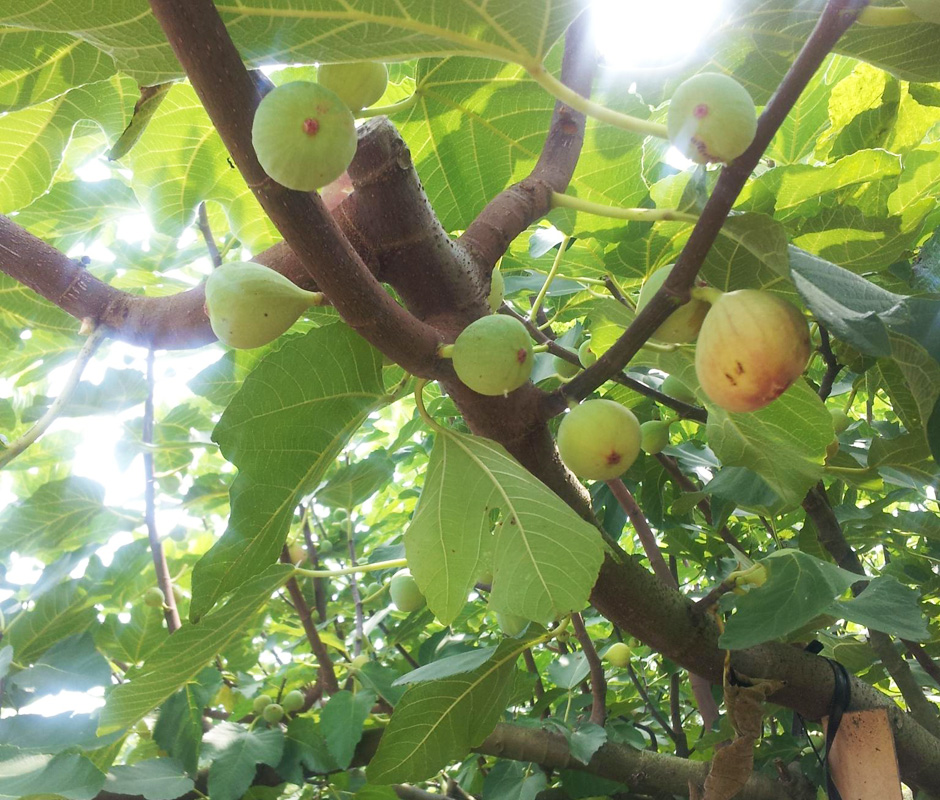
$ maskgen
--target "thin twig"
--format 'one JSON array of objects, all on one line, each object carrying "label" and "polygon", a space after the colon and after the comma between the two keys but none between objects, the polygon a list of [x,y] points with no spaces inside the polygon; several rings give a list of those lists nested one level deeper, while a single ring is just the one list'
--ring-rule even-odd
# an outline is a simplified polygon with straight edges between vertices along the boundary
[{"label": "thin twig", "polygon": [[680,680],[680,672],[674,672],[670,677],[670,712],[673,730],[676,734],[675,745],[676,755],[683,758],[689,757],[689,749],[687,737],[684,730],[681,709]]},{"label": "thin twig", "polygon": [[652,715],[660,725],[664,731],[675,744],[677,741],[677,735],[670,724],[668,720],[656,704],[653,703],[647,690],[638,677],[632,666],[628,664],[627,669],[630,678],[635,687]]},{"label": "thin twig", "polygon": [[632,523],[653,570],[662,583],[678,591],[678,584],[670,571],[657,542],[654,534],[649,524],[632,494],[620,478],[605,482]]},{"label": "thin twig", "polygon": [[580,613],[572,613],[571,620],[573,631],[580,644],[588,664],[591,681],[592,703],[591,722],[603,728],[606,721],[606,695],[607,685],[604,673],[604,669],[593,643],[584,626],[583,618]]},{"label": "thin twig", "polygon": [[908,651],[918,662],[923,669],[933,680],[940,688],[940,668],[937,664],[926,652],[920,644],[904,639],[900,639]]},{"label": "thin twig", "polygon": [[523,658],[527,671],[531,674],[535,676],[535,687],[534,691],[536,700],[540,700],[544,695],[544,687],[536,664],[530,648],[526,648],[523,652]]},{"label": "thin twig", "polygon": [[835,380],[843,366],[838,361],[832,350],[828,331],[821,323],[818,327],[820,338],[820,345],[818,349],[826,365],[826,371],[822,380],[818,391],[818,395],[822,400],[826,400],[831,392]]},{"label": "thin twig", "polygon": [[197,223],[204,240],[214,268],[222,265],[222,258],[211,229],[208,217],[205,201],[201,201],[198,207]]},{"label": "thin twig", "polygon": [[153,451],[154,409],[154,350],[150,349],[147,356],[146,375],[148,391],[145,399],[142,429],[142,442],[144,446],[143,458],[145,482],[145,519],[158,585],[164,595],[163,612],[170,634],[182,627],[173,591],[172,581],[156,525],[154,460]]},{"label": "thin twig", "polygon": [[[308,507],[305,511],[302,530],[310,561],[314,569],[320,569],[319,555],[312,538],[312,532],[308,521],[313,511]],[[313,578],[315,605],[320,624],[327,620],[327,603],[325,579],[321,578]]]},{"label": "thin twig", "polygon": [[[364,617],[362,599],[359,589],[357,576],[354,572],[350,577],[350,585],[355,611],[355,621],[354,656],[361,655],[364,638]],[[354,536],[354,527],[351,514],[347,518],[347,528],[348,550],[351,566],[357,566]]]},{"label": "thin twig", "polygon": [[0,470],[17,457],[42,436],[67,405],[79,383],[84,370],[106,334],[106,327],[98,326],[88,337],[79,352],[73,365],[73,369],[56,399],[30,429],[10,444],[6,449],[0,450]]}]

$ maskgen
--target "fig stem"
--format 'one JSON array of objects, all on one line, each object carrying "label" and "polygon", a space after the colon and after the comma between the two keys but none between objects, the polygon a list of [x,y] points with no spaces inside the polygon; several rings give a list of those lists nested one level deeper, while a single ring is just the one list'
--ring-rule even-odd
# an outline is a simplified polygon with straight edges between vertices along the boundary
[{"label": "fig stem", "polygon": [[558,245],[558,249],[549,272],[540,290],[533,303],[528,316],[528,322],[534,322],[538,314],[545,296],[558,272],[562,258],[572,238],[566,235]]},{"label": "fig stem", "polygon": [[924,22],[919,18],[906,6],[892,7],[881,7],[868,5],[862,10],[856,21],[859,25],[878,27],[887,27],[904,25]]},{"label": "fig stem", "polygon": [[599,216],[632,221],[646,222],[669,221],[680,221],[694,224],[698,219],[697,215],[670,208],[635,208],[611,206],[590,201],[562,193],[552,191],[551,202],[553,208],[568,208]]},{"label": "fig stem", "polygon": [[454,344],[448,344],[446,345],[441,345],[438,349],[437,354],[439,358],[449,359],[453,357]]},{"label": "fig stem", "polygon": [[541,353],[548,352],[549,348],[548,343],[533,346],[532,351],[534,353]]},{"label": "fig stem", "polygon": [[724,293],[720,290],[713,287],[704,286],[706,287],[695,286],[690,291],[690,296],[694,299],[703,301],[713,305]]},{"label": "fig stem", "polygon": [[357,573],[362,573],[381,570],[406,567],[407,563],[406,559],[394,559],[385,561],[377,562],[332,570],[311,570],[298,567],[295,567],[295,574],[313,578],[325,578],[341,576]]},{"label": "fig stem", "polygon": [[401,101],[391,104],[383,106],[376,106],[358,111],[354,112],[354,116],[361,119],[379,116],[391,116],[400,111],[407,110],[416,104],[419,97],[419,93],[413,93],[408,97]]},{"label": "fig stem", "polygon": [[646,341],[641,347],[641,349],[645,349],[650,351],[667,353],[668,352],[674,352],[679,349],[677,344],[664,344],[651,341]]},{"label": "fig stem", "polygon": [[568,87],[548,72],[542,63],[524,65],[532,79],[559,100],[587,116],[623,129],[645,136],[652,136],[668,140],[668,133],[665,125],[629,116],[587,99]]}]

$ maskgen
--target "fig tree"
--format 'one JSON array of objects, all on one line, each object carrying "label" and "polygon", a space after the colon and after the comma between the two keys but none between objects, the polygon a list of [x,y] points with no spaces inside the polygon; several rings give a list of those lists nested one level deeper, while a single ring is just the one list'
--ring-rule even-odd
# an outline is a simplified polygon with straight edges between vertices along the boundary
[{"label": "fig tree", "polygon": [[162,608],[166,602],[166,598],[162,590],[158,587],[149,587],[143,596],[143,601],[146,606],[154,608]]},{"label": "fig tree", "polygon": [[[710,305],[701,299],[693,298],[687,303],[679,307],[656,329],[651,338],[662,342],[673,343],[687,343],[695,341]],[[656,270],[648,277],[640,291],[636,307],[638,313],[646,306],[668,277],[674,265],[669,265]]]},{"label": "fig tree", "polygon": [[349,63],[327,64],[319,66],[317,80],[320,85],[334,92],[353,113],[357,112],[376,103],[384,94],[388,81],[388,72],[385,63],[364,61]]},{"label": "fig tree", "polygon": [[205,308],[213,331],[220,341],[234,348],[245,349],[259,347],[269,343],[288,330],[309,307],[323,303],[322,294],[304,290],[276,271],[255,262],[228,262],[215,269],[208,277],[205,287]]},{"label": "fig tree", "polygon": [[298,690],[292,690],[283,697],[281,705],[286,712],[293,713],[303,708],[305,701],[304,694]]},{"label": "fig tree", "polygon": [[491,276],[490,290],[487,299],[490,310],[494,313],[500,308],[504,300],[505,286],[504,277],[500,269],[493,269]]},{"label": "fig tree", "polygon": [[505,395],[523,385],[529,379],[534,359],[532,342],[523,323],[516,319],[505,315],[495,314],[477,320],[464,329],[455,341],[452,352],[453,365],[459,379],[471,389],[479,394],[491,396]]},{"label": "fig tree", "polygon": [[591,340],[589,339],[581,344],[578,351],[579,360],[583,368],[587,368],[596,362],[598,358],[598,356],[591,346]]},{"label": "fig tree", "polygon": [[416,582],[408,570],[400,570],[391,579],[389,588],[392,601],[399,610],[410,613],[425,607],[426,601]]},{"label": "fig tree", "polygon": [[261,713],[265,721],[272,724],[280,722],[284,716],[284,708],[279,704],[273,702],[264,707]]},{"label": "fig tree", "polygon": [[261,714],[267,706],[271,704],[273,700],[268,694],[260,694],[254,698],[252,705],[253,712],[256,714]]},{"label": "fig tree", "polygon": [[687,157],[697,163],[730,162],[742,154],[753,140],[758,125],[755,105],[747,90],[733,78],[719,73],[700,73],[681,83],[672,96],[668,109],[667,129],[670,142]]},{"label": "fig tree", "polygon": [[259,162],[264,170],[273,180],[290,189],[307,192],[315,191],[339,178],[347,169],[357,149],[357,138],[353,116],[346,104],[331,90],[317,83],[298,81],[278,86],[265,95],[257,108],[252,125],[252,142]]},{"label": "fig tree", "polygon": [[702,389],[712,402],[727,411],[738,412],[755,411],[766,406],[780,395],[799,378],[807,364],[811,349],[808,324],[798,309],[786,301],[764,291],[745,289],[722,294],[717,297],[703,324],[696,347],[695,362],[696,373]]},{"label": "fig tree", "polygon": [[604,655],[604,659],[613,667],[622,668],[626,667],[630,662],[632,655],[632,650],[627,644],[619,642],[610,646]]},{"label": "fig tree", "polygon": [[940,4],[935,0],[902,0],[905,6],[918,17],[925,21],[933,23],[940,24]]},{"label": "fig tree", "polygon": [[671,375],[666,377],[661,386],[661,392],[679,401],[691,404],[696,402],[696,396],[690,389],[675,376]]},{"label": "fig tree", "polygon": [[669,423],[659,420],[651,420],[640,424],[641,438],[641,449],[648,454],[653,455],[660,453],[669,443]]},{"label": "fig tree", "polygon": [[570,410],[563,419],[558,429],[557,442],[559,453],[563,461],[579,478],[598,480],[610,480],[623,474],[633,463],[639,454],[641,435],[639,423],[631,411],[619,403],[604,399],[593,399],[584,402]]},{"label": "fig tree", "polygon": [[496,612],[495,617],[498,626],[504,635],[514,638],[521,634],[525,629],[528,624],[528,620],[520,616],[506,612],[507,613]]}]

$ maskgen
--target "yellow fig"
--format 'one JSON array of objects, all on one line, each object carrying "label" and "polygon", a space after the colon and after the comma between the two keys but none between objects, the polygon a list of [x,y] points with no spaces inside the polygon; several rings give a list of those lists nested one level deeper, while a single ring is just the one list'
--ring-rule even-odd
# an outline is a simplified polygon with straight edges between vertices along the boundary
[{"label": "yellow fig", "polygon": [[323,295],[300,288],[278,272],[255,262],[228,262],[215,269],[207,280],[205,289],[206,311],[213,331],[220,340],[231,347],[243,349],[259,347],[269,343],[288,330],[309,307],[323,304]]},{"label": "yellow fig", "polygon": [[457,375],[464,384],[477,393],[489,396],[505,395],[526,383],[531,373],[534,360],[532,341],[525,327],[518,319],[504,315],[494,314],[477,320],[463,330],[454,343],[452,353],[453,365]]},{"label": "yellow fig", "polygon": [[669,443],[669,423],[659,420],[651,420],[640,424],[641,438],[641,449],[648,454],[653,455],[660,453]]},{"label": "yellow fig", "polygon": [[604,659],[613,667],[622,668],[626,667],[630,662],[632,655],[632,650],[627,644],[619,642],[610,646],[604,655]]},{"label": "yellow fig", "polygon": [[558,429],[557,444],[561,459],[575,475],[584,479],[609,480],[617,477],[627,471],[639,455],[641,436],[640,425],[634,414],[624,406],[614,401],[603,399],[593,399],[584,402],[570,410],[563,419]]},{"label": "yellow fig", "polygon": [[388,73],[386,65],[380,62],[365,61],[350,63],[326,64],[319,66],[317,80],[320,85],[333,91],[353,113],[357,112],[376,103],[384,94],[388,81]]},{"label": "yellow fig", "polygon": [[[651,338],[662,342],[673,343],[687,343],[695,341],[709,308],[709,303],[693,297],[689,302],[679,307],[656,329]],[[646,306],[668,277],[674,265],[668,265],[655,271],[647,278],[640,291],[636,308],[638,314]]]},{"label": "yellow fig", "polygon": [[671,98],[667,119],[667,133],[672,144],[688,158],[698,163],[719,162],[730,162],[742,154],[752,142],[757,128],[757,117],[755,105],[748,91],[734,79],[721,73],[700,73],[681,83]]},{"label": "yellow fig", "polygon": [[392,601],[399,610],[409,613],[416,611],[424,607],[426,603],[425,598],[418,587],[417,583],[408,570],[400,570],[391,579],[389,588]]},{"label": "yellow fig", "polygon": [[720,294],[714,302],[703,323],[696,347],[695,364],[697,377],[704,392],[713,403],[727,411],[738,412],[755,411],[766,406],[779,396],[797,380],[805,368],[811,352],[808,324],[798,309],[786,301],[767,292],[746,289]]}]

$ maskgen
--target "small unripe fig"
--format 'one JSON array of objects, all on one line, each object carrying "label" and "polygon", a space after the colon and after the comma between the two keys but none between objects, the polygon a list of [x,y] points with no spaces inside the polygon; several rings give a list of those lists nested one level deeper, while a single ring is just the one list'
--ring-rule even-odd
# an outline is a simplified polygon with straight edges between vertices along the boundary
[{"label": "small unripe fig", "polygon": [[487,299],[490,310],[494,313],[500,308],[504,300],[505,286],[504,277],[500,269],[493,269],[491,276],[490,290]]},{"label": "small unripe fig", "polygon": [[305,705],[305,698],[303,693],[298,690],[292,690],[283,697],[281,705],[285,711],[291,713],[299,710]]},{"label": "small unripe fig", "polygon": [[827,446],[826,451],[826,461],[834,457],[839,451],[841,446],[838,438],[834,438]]},{"label": "small unripe fig", "polygon": [[558,356],[553,356],[553,365],[556,374],[563,379],[569,379],[580,373],[580,367]]},{"label": "small unripe fig", "polygon": [[477,320],[464,329],[455,341],[453,348],[453,365],[457,375],[464,384],[477,393],[489,396],[505,395],[523,385],[529,379],[534,359],[532,342],[524,325],[516,318],[495,314]]},{"label": "small unripe fig", "polygon": [[307,309],[322,302],[322,295],[302,289],[278,272],[255,262],[228,262],[215,269],[208,277],[205,287],[205,308],[213,331],[220,341],[232,347],[242,349],[259,347],[269,343],[288,330]]},{"label": "small unripe fig", "polygon": [[278,86],[265,95],[256,111],[252,127],[252,143],[261,166],[270,177],[287,188],[306,192],[315,191],[339,178],[347,169],[357,149],[357,138],[354,118],[346,104],[331,90],[317,83],[298,81]]},{"label": "small unripe fig", "polygon": [[829,410],[833,422],[834,430],[837,435],[845,431],[851,423],[851,420],[845,412],[842,409],[832,408]]},{"label": "small unripe fig", "polygon": [[[689,302],[677,308],[656,330],[651,338],[662,342],[675,343],[687,343],[695,341],[709,308],[709,303],[693,297]],[[668,277],[674,265],[669,265],[656,270],[648,277],[640,291],[636,307],[637,314],[646,306]]]},{"label": "small unripe fig", "polygon": [[940,4],[935,0],[901,0],[906,7],[917,16],[923,20],[933,23],[940,24]]},{"label": "small unripe fig", "polygon": [[581,344],[578,351],[579,360],[583,368],[587,368],[594,364],[597,360],[598,356],[595,351],[591,348],[590,338]]},{"label": "small unripe fig", "polygon": [[700,73],[681,83],[672,96],[668,110],[667,129],[670,142],[687,157],[697,163],[730,162],[742,154],[753,140],[758,125],[755,105],[747,90],[733,78],[719,73]]},{"label": "small unripe fig", "polygon": [[269,703],[262,711],[262,715],[265,721],[272,724],[279,722],[284,716],[284,709],[280,704],[274,703]]},{"label": "small unripe fig", "polygon": [[377,103],[384,93],[388,82],[388,72],[385,63],[365,61],[361,62],[320,65],[317,75],[318,83],[334,92],[353,113]]},{"label": "small unripe fig", "polygon": [[305,548],[299,543],[295,542],[289,546],[289,555],[291,562],[296,565],[305,562],[307,558],[307,553]]},{"label": "small unripe fig", "polygon": [[317,554],[320,556],[324,556],[329,555],[333,552],[334,548],[333,543],[329,540],[322,540],[316,544],[317,550]]},{"label": "small unripe fig", "polygon": [[577,476],[585,479],[608,480],[620,476],[631,466],[639,455],[641,435],[639,423],[631,411],[619,403],[604,399],[586,400],[568,412],[563,419],[558,430],[557,443],[561,459]]},{"label": "small unripe fig", "polygon": [[739,412],[755,411],[771,403],[799,378],[807,364],[811,350],[808,324],[798,309],[786,301],[766,292],[755,290],[740,290],[719,295],[714,302],[702,326],[696,349],[695,364],[697,376],[703,390],[713,403],[728,411]]},{"label": "small unripe fig", "polygon": [[653,455],[660,453],[669,443],[669,423],[659,420],[651,420],[640,424],[641,438],[641,449],[648,454]]},{"label": "small unripe fig", "polygon": [[399,610],[410,613],[425,607],[426,601],[416,582],[408,570],[400,570],[391,579],[389,588],[392,601]]},{"label": "small unripe fig", "polygon": [[696,396],[690,389],[675,376],[670,375],[665,378],[662,384],[661,389],[662,393],[682,402],[691,404],[696,402]]},{"label": "small unripe fig", "polygon": [[261,714],[267,706],[271,704],[273,700],[268,694],[260,694],[254,698],[252,706],[254,714]]},{"label": "small unripe fig", "polygon": [[620,642],[611,645],[604,655],[605,660],[614,667],[622,668],[628,665],[632,656],[632,650],[627,644]]},{"label": "small unripe fig", "polygon": [[161,608],[165,605],[166,598],[162,590],[157,587],[150,587],[145,593],[143,599],[145,605],[154,608]]},{"label": "small unripe fig", "polygon": [[509,637],[516,637],[523,632],[528,624],[528,620],[523,617],[509,613],[496,612],[495,616],[496,622],[503,634]]}]

